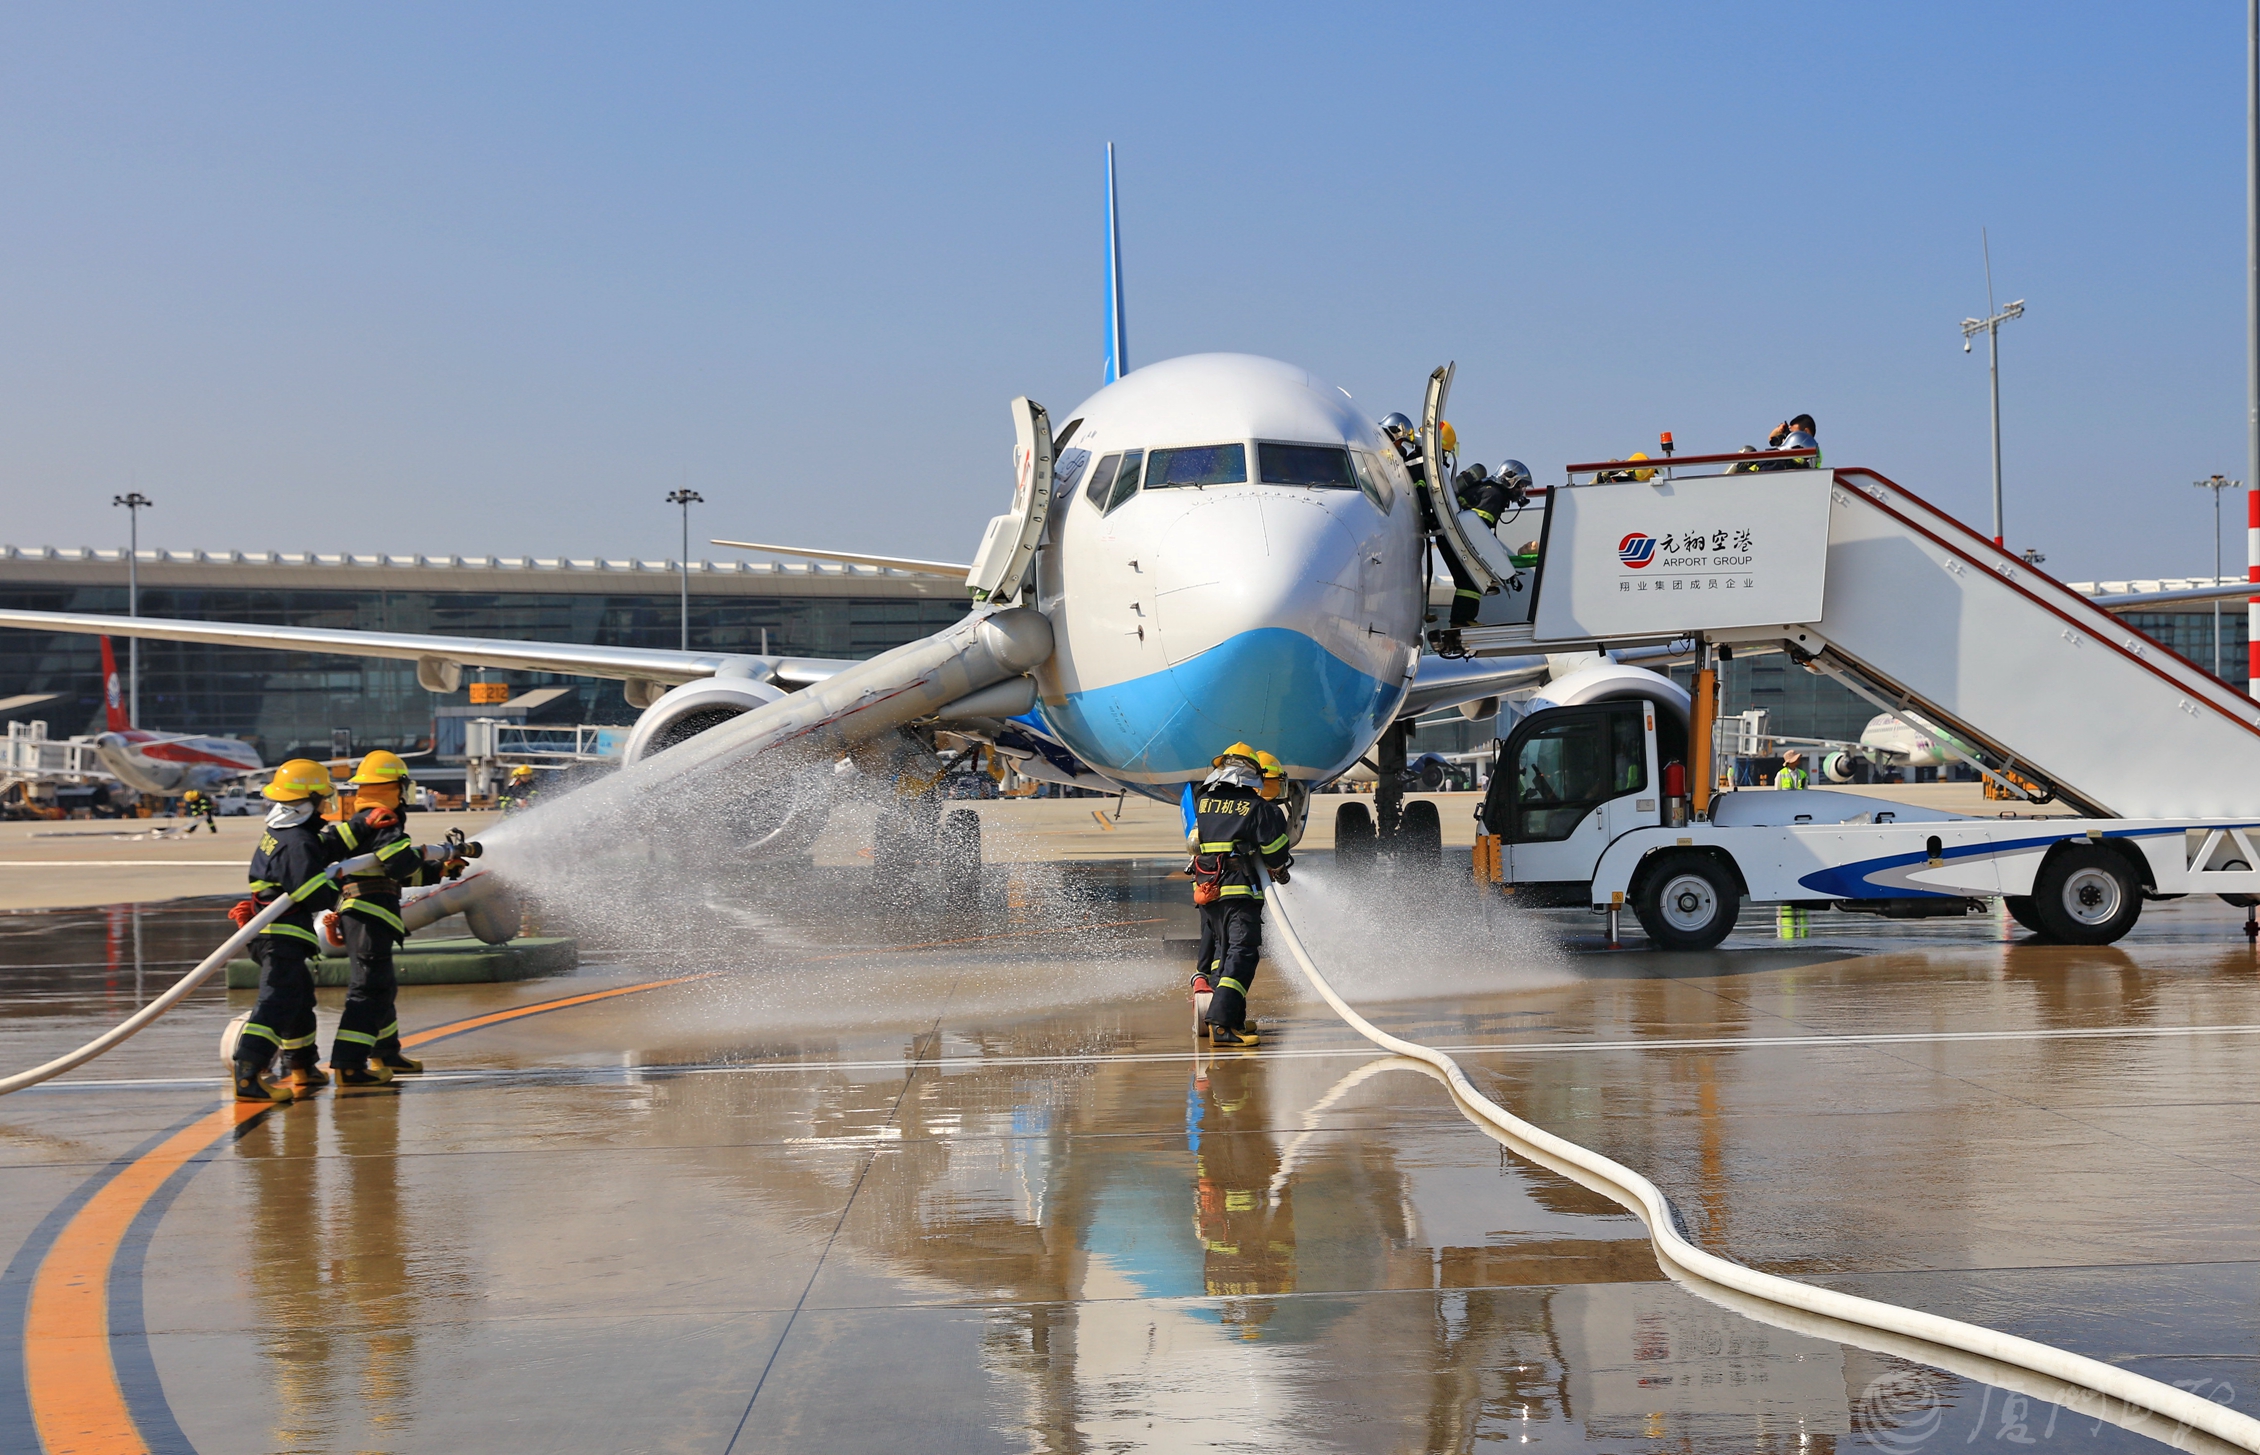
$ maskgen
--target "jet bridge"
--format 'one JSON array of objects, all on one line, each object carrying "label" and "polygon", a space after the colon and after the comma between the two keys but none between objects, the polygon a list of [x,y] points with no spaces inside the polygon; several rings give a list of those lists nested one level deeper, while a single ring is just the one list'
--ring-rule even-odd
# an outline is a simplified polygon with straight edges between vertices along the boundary
[{"label": "jet bridge", "polygon": [[[1682,458],[1634,480],[1620,461],[1570,466],[1570,484],[1551,497],[1530,624],[1470,632],[1484,651],[1621,647],[1691,636],[1702,642],[1706,665],[1736,651],[1782,650],[1807,669],[1830,675],[1883,710],[1908,712],[1946,729],[1974,750],[1979,771],[2005,785],[2011,772],[2093,818],[2206,818],[2260,815],[2260,705],[1875,471],[1789,468],[1790,458],[1743,455]],[[1707,764],[1696,763],[1695,783],[1708,786]]]}]

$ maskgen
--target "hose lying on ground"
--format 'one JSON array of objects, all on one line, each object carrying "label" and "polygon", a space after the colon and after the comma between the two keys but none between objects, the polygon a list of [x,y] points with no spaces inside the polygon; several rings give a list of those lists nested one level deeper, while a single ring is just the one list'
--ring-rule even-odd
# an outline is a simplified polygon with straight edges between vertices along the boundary
[{"label": "hose lying on ground", "polygon": [[[2260,1452],[2260,1421],[2193,1393],[2103,1362],[1996,1330],[1768,1274],[1705,1251],[1687,1240],[1667,1199],[1651,1181],[1612,1159],[1525,1122],[1481,1093],[1448,1054],[1379,1030],[1341,999],[1318,969],[1293,926],[1281,887],[1271,885],[1267,902],[1270,920],[1301,974],[1346,1023],[1376,1045],[1434,1068],[1464,1110],[1519,1152],[1622,1204],[1644,1221],[1663,1270],[1716,1300],[1749,1313],[1752,1300],[1836,1323],[1978,1356],[1982,1360],[2027,1370],[2161,1416],[2186,1430],[2202,1431],[2235,1449]],[[2141,1430],[2183,1449],[2213,1444]]]},{"label": "hose lying on ground", "polygon": [[[86,1045],[44,1064],[0,1080],[0,1095],[6,1095],[60,1075],[102,1055],[159,1018],[248,945],[267,926],[296,905],[288,896],[278,896],[209,956],[167,990],[125,1020]],[[379,864],[374,853],[342,861],[327,870],[332,878]]]}]

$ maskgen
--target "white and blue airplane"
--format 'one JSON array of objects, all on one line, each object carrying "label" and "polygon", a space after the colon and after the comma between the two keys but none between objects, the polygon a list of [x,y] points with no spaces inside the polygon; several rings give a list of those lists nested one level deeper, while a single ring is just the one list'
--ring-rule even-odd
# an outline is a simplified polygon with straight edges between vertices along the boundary
[{"label": "white and blue airplane", "polygon": [[[1430,599],[1427,534],[1414,483],[1390,441],[1345,392],[1293,365],[1245,354],[1208,353],[1128,368],[1111,145],[1107,157],[1108,262],[1104,385],[1052,431],[1042,410],[1020,400],[1015,511],[994,521],[975,567],[745,542],[715,544],[939,574],[967,573],[978,598],[1005,573],[1012,583],[979,609],[1011,599],[1048,619],[1053,646],[1024,705],[947,726],[1014,754],[1028,777],[1137,792],[1172,802],[1225,745],[1244,740],[1270,749],[1290,768],[1300,821],[1309,788],[1350,770],[1397,723],[1548,678],[1547,658],[1443,659],[1420,650]],[[127,635],[414,660],[427,690],[454,690],[466,665],[619,678],[641,714],[628,753],[647,756],[854,665],[814,659],[9,610],[0,628]],[[1430,379],[1423,423],[1432,459],[1449,370]],[[1655,674],[1601,660],[1573,668],[1645,677],[1661,695],[1679,691]],[[1504,559],[1488,532],[1461,556]]]}]

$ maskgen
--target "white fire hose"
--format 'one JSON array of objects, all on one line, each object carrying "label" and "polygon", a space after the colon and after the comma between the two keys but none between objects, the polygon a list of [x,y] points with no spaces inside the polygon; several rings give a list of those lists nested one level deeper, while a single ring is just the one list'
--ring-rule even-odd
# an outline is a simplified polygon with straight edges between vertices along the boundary
[{"label": "white fire hose", "polygon": [[[2112,1419],[2180,1449],[2260,1451],[2260,1421],[2208,1399],[2107,1363],[1996,1330],[1768,1274],[1705,1251],[1687,1240],[1667,1199],[1651,1181],[1616,1161],[1520,1119],[1478,1091],[1455,1061],[1441,1051],[1382,1032],[1344,1002],[1317,968],[1293,926],[1281,888],[1273,883],[1267,901],[1270,919],[1301,974],[1344,1021],[1377,1046],[1432,1067],[1466,1113],[1518,1152],[1611,1199],[1641,1217],[1663,1270],[1714,1300],[1756,1315],[1821,1332],[1814,1319],[1849,1327],[1838,1338],[1866,1330],[1976,1356],[1983,1361],[2041,1375],[2174,1422],[2176,1429],[2161,1433],[2138,1420]],[[1897,1354],[1903,1350],[1888,1342],[1873,1345]]]},{"label": "white fire hose", "polygon": [[[102,1055],[138,1033],[167,1012],[244,949],[266,927],[297,904],[285,894],[261,909],[251,920],[166,991],[96,1039],[43,1065],[0,1079],[0,1095],[5,1095],[56,1077]],[[333,864],[325,871],[332,879],[379,864],[373,852]]]}]

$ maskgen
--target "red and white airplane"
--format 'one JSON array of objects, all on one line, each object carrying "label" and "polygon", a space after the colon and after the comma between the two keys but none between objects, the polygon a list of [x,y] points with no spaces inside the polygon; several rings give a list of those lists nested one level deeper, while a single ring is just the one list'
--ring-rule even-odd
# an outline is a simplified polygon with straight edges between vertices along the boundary
[{"label": "red and white airplane", "polygon": [[124,707],[122,686],[109,637],[101,637],[107,731],[96,737],[93,744],[105,768],[122,782],[140,792],[170,797],[195,789],[210,792],[234,780],[267,772],[255,747],[238,739],[161,733],[137,729],[130,724]]}]

